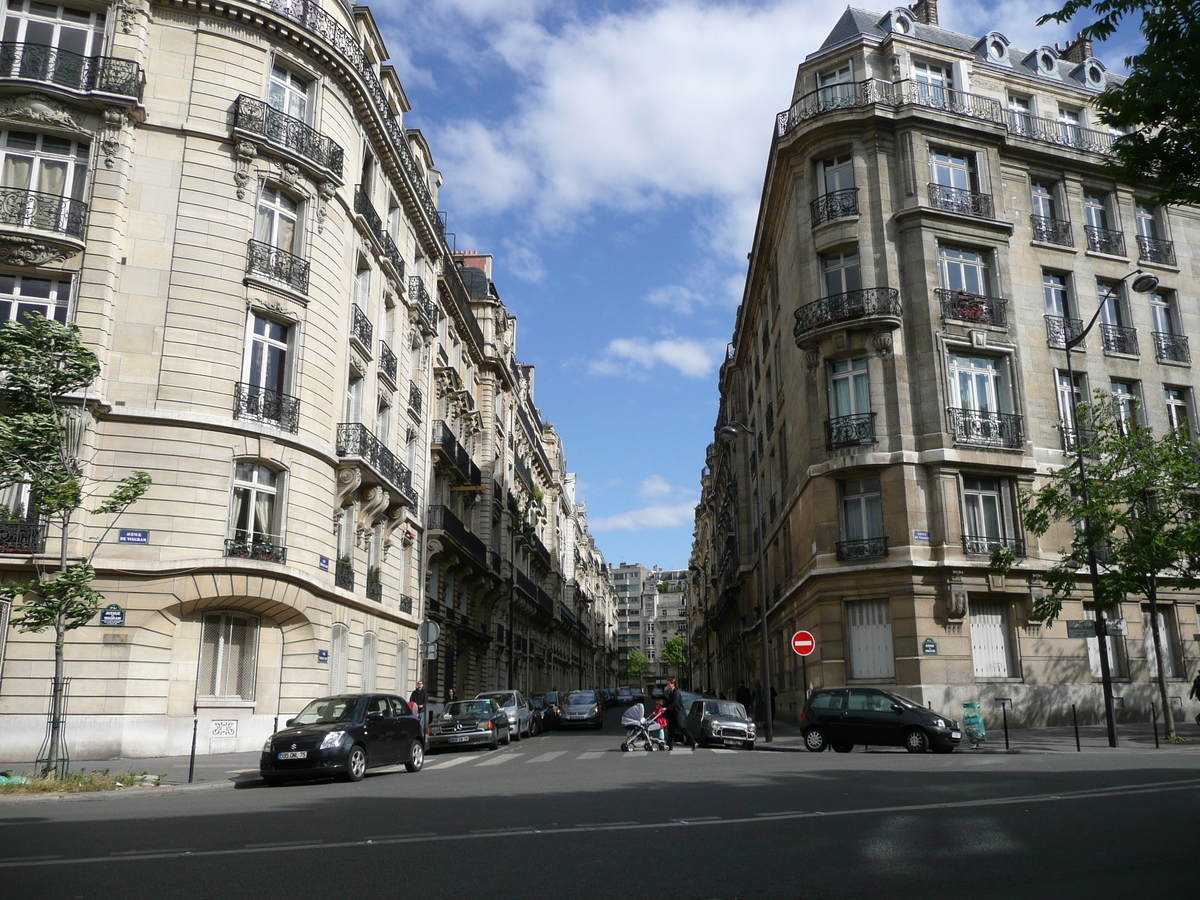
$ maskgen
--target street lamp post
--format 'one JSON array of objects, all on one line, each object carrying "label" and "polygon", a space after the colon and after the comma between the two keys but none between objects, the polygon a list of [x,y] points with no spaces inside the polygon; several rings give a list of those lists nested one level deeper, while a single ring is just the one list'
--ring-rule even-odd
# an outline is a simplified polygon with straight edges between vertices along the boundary
[{"label": "street lamp post", "polygon": [[[1080,333],[1064,342],[1067,363],[1068,387],[1071,398],[1071,421],[1080,481],[1080,497],[1085,509],[1089,506],[1084,448],[1079,419],[1072,355],[1075,349],[1086,337],[1095,325],[1109,300],[1114,296],[1118,287],[1131,277],[1137,276],[1131,284],[1132,290],[1138,293],[1151,293],[1158,285],[1158,278],[1139,270],[1129,273],[1109,288],[1087,325]],[[1115,723],[1111,668],[1108,650],[1107,614],[1101,603],[1096,602],[1096,635],[1100,662],[1108,742],[1110,747],[1116,748],[1119,744]],[[1094,541],[1088,539],[1088,562],[1093,598],[1098,599],[1099,572]],[[1090,524],[1085,516],[1084,527],[1085,533],[1090,532]]]},{"label": "street lamp post", "polygon": [[[770,702],[772,686],[770,668],[765,559],[765,534],[758,535],[758,581],[759,607],[761,622],[761,677],[766,708],[766,723],[765,742],[769,743],[773,741],[773,725]],[[718,433],[723,440],[732,441],[741,435],[745,435],[753,441],[756,436],[755,432],[743,423],[734,422],[721,428]],[[754,514],[756,527],[762,528],[763,517],[762,512],[761,480],[755,472],[759,490],[754,490],[755,504]]]}]

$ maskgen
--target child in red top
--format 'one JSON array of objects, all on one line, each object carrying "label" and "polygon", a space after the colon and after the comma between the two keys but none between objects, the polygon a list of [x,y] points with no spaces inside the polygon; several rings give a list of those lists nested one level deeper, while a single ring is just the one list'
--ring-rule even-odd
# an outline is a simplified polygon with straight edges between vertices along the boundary
[{"label": "child in red top", "polygon": [[648,730],[653,739],[665,741],[668,724],[662,700],[657,700],[655,711],[651,717],[655,724]]}]

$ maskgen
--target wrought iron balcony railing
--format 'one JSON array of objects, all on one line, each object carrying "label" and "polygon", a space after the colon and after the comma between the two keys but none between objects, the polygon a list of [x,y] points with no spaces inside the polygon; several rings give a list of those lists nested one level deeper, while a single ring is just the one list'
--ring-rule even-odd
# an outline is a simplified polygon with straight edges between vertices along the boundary
[{"label": "wrought iron balcony railing", "polygon": [[1045,216],[1031,215],[1030,218],[1034,239],[1038,241],[1069,247],[1074,247],[1071,222]]},{"label": "wrought iron balcony railing", "polygon": [[898,290],[886,287],[860,289],[831,296],[806,304],[795,311],[796,323],[793,335],[798,338],[813,330],[834,324],[876,317],[900,318],[901,308]]},{"label": "wrought iron balcony railing", "polygon": [[377,602],[382,602],[383,592],[383,585],[378,573],[369,570],[365,584],[365,592],[367,599]]},{"label": "wrought iron balcony railing", "polygon": [[533,579],[518,569],[514,569],[514,578],[517,589],[526,594],[530,600],[536,599],[537,595],[537,586]]},{"label": "wrought iron balcony railing", "polygon": [[398,601],[399,611],[406,613],[412,613],[415,607],[415,599],[408,595],[402,594],[399,597]]},{"label": "wrought iron balcony railing", "polygon": [[888,538],[883,536],[863,539],[836,542],[836,556],[839,561],[852,561],[886,557],[888,553]]},{"label": "wrought iron balcony railing", "polygon": [[1022,447],[1024,440],[1023,436],[1022,419],[1021,415],[990,412],[961,408],[950,408],[948,411],[952,433],[956,442],[960,444],[1018,449]]},{"label": "wrought iron balcony railing", "polygon": [[263,538],[246,539],[232,538],[225,541],[225,557],[247,559],[282,564],[286,563],[286,548],[272,540]]},{"label": "wrought iron balcony railing", "polygon": [[827,449],[831,450],[842,447],[872,444],[876,442],[874,423],[876,414],[872,413],[858,414],[837,417],[826,421]]},{"label": "wrought iron balcony railing", "polygon": [[552,568],[552,556],[549,550],[535,533],[531,533],[526,536],[528,545],[531,552],[547,569]]},{"label": "wrought iron balcony railing", "polygon": [[1190,353],[1188,340],[1186,336],[1160,332],[1152,332],[1156,350],[1156,358],[1160,360],[1190,364]]},{"label": "wrought iron balcony railing", "polygon": [[936,294],[940,301],[943,319],[976,324],[1007,327],[1006,311],[1008,303],[1008,299],[988,297],[961,290],[937,289]]},{"label": "wrought iron balcony railing", "polygon": [[1094,429],[1085,427],[1076,431],[1069,424],[1060,422],[1058,427],[1061,434],[1062,449],[1064,453],[1075,453],[1081,448],[1086,456],[1095,456],[1096,433]]},{"label": "wrought iron balcony railing", "polygon": [[798,125],[820,114],[836,110],[863,107],[877,103],[891,105],[894,87],[891,83],[879,80],[868,80],[859,82],[826,86],[803,96],[787,110],[777,115],[777,135],[783,138]]},{"label": "wrought iron balcony railing", "polygon": [[248,419],[275,424],[282,429],[295,434],[298,428],[300,402],[298,398],[279,392],[269,390],[238,381],[235,386],[235,393],[233,414],[235,419]]},{"label": "wrought iron balcony railing", "polygon": [[1139,261],[1147,262],[1170,266],[1176,266],[1176,259],[1172,241],[1137,234],[1137,240],[1139,251]]},{"label": "wrought iron balcony railing", "polygon": [[1045,143],[1102,154],[1112,153],[1113,135],[1072,124],[1013,111],[1008,112],[1008,130],[1010,134]]},{"label": "wrought iron balcony railing", "polygon": [[248,243],[248,251],[246,273],[260,275],[268,279],[288,286],[301,293],[308,293],[310,264],[300,257],[267,243],[251,239]]},{"label": "wrought iron balcony railing", "polygon": [[849,188],[824,194],[811,201],[810,207],[813,226],[843,218],[860,215],[857,200],[858,188]]},{"label": "wrought iron balcony railing", "polygon": [[397,361],[396,357],[386,342],[381,341],[379,347],[379,364],[381,373],[389,379],[395,385],[397,374]]},{"label": "wrought iron balcony railing", "polygon": [[1017,556],[1023,558],[1025,554],[1025,547],[1023,539],[1014,537],[996,537],[969,535],[964,535],[963,540],[964,554],[986,556],[991,554],[997,547],[1006,547],[1014,550]]},{"label": "wrought iron balcony railing", "polygon": [[1101,323],[1100,327],[1105,352],[1132,355],[1139,355],[1139,348],[1137,338],[1137,333],[1135,328],[1126,327]]},{"label": "wrought iron balcony railing", "polygon": [[1081,319],[1050,315],[1046,315],[1045,319],[1048,339],[1048,344],[1053,347],[1064,348],[1068,340],[1072,340],[1083,333],[1083,323]]},{"label": "wrought iron balcony railing", "polygon": [[427,528],[432,532],[437,531],[443,532],[461,550],[482,566],[488,566],[487,548],[483,541],[469,530],[448,507],[440,505],[431,505],[428,510]]},{"label": "wrought iron balcony railing", "polygon": [[951,88],[909,80],[897,82],[893,85],[894,102],[896,106],[910,104],[950,112],[954,114],[999,124],[1004,124],[1004,111],[999,101],[993,98],[968,93]]},{"label": "wrought iron balcony railing", "polygon": [[366,463],[376,475],[410,504],[416,504],[416,495],[412,485],[411,471],[361,423],[340,423],[337,430],[337,455],[342,458],[356,458]]},{"label": "wrought iron balcony railing", "polygon": [[1124,236],[1121,232],[1089,225],[1084,225],[1089,251],[1124,257],[1126,254]]},{"label": "wrought iron balcony railing", "polygon": [[338,560],[335,564],[335,576],[334,580],[336,586],[348,590],[353,590],[355,580],[353,567],[351,562],[343,560]]},{"label": "wrought iron balcony railing", "polygon": [[408,291],[410,301],[416,308],[419,314],[426,322],[430,329],[435,329],[442,316],[430,297],[421,278],[417,276],[410,276]]},{"label": "wrought iron balcony railing", "polygon": [[456,263],[451,256],[446,256],[443,262],[442,280],[446,285],[463,322],[466,328],[481,349],[484,345],[483,335],[471,305],[470,296],[463,282]]},{"label": "wrought iron balcony railing", "polygon": [[372,344],[373,332],[373,327],[365,311],[356,303],[351,303],[351,319],[350,336],[358,342],[361,346],[369,351]]},{"label": "wrought iron balcony railing", "polygon": [[55,194],[30,191],[16,188],[0,188],[0,226],[34,229],[61,234],[80,240],[84,239],[89,208],[85,203]]},{"label": "wrought iron balcony railing", "polygon": [[458,441],[447,423],[441,419],[433,422],[432,449],[440,454],[445,461],[455,470],[460,480],[469,485],[478,485],[482,483],[482,473],[471,457],[469,453]]},{"label": "wrought iron balcony railing", "polygon": [[419,413],[423,413],[423,393],[415,382],[410,382],[409,386],[408,405],[410,410]]},{"label": "wrought iron balcony railing", "polygon": [[5,42],[0,44],[0,80],[15,79],[34,81],[77,92],[100,92],[140,101],[144,93],[145,77],[138,63],[132,61],[107,57],[87,57],[44,44]]},{"label": "wrought iron balcony railing", "polygon": [[928,183],[930,206],[944,211],[984,218],[994,218],[993,200],[990,194],[933,183]]},{"label": "wrought iron balcony railing", "polygon": [[24,554],[29,555],[43,553],[45,547],[46,529],[43,523],[30,522],[0,523],[0,554]]},{"label": "wrought iron balcony railing", "polygon": [[295,156],[307,161],[316,167],[325,170],[340,180],[343,172],[344,152],[342,147],[302,121],[270,106],[267,102],[245,95],[240,95],[237,99],[235,113],[235,128],[254,136],[259,137]]},{"label": "wrought iron balcony railing", "polygon": [[519,480],[521,480],[527,489],[532,492],[534,486],[534,482],[527,465],[519,454],[514,454],[514,469]]},{"label": "wrought iron balcony railing", "polygon": [[355,186],[354,205],[355,212],[362,217],[369,230],[397,272],[398,276],[402,279],[405,271],[403,259],[391,235],[386,232],[383,222],[370,200],[368,195],[361,184]]}]

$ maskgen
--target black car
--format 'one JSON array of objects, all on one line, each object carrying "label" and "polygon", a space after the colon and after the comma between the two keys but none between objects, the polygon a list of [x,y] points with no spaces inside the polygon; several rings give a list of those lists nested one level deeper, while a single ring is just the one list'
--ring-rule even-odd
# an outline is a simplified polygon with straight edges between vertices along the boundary
[{"label": "black car", "polygon": [[549,702],[545,694],[535,694],[530,699],[535,717],[539,723],[541,731],[546,731],[557,727],[557,715],[555,707]]},{"label": "black car", "polygon": [[271,736],[265,743],[260,760],[260,775],[269,786],[288,780],[308,779],[338,775],[350,781],[361,781],[368,768],[403,764],[410,773],[422,769],[424,753],[420,722],[401,698],[390,695],[368,694],[348,694],[328,697],[312,701],[294,718],[289,720],[285,729]]},{"label": "black car", "polygon": [[849,752],[856,744],[874,746],[901,746],[913,753],[922,753],[931,749],[935,752],[952,752],[961,740],[961,730],[958,722],[939,715],[897,694],[873,688],[822,688],[812,692],[802,712],[801,723],[806,749],[818,753],[830,746],[837,752]]},{"label": "black car", "polygon": [[502,744],[508,744],[511,739],[508,716],[493,699],[457,701],[446,704],[443,709],[432,717],[427,729],[430,754],[439,749],[483,745],[496,749]]}]

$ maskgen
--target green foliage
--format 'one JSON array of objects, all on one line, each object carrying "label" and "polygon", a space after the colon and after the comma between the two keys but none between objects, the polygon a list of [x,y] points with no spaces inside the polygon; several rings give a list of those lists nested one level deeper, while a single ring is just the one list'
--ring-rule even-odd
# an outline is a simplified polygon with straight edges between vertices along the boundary
[{"label": "green foliage", "polygon": [[84,346],[78,329],[35,314],[27,314],[23,323],[10,323],[0,330],[0,370],[6,373],[0,392],[10,414],[53,412],[57,399],[81,391],[95,381],[100,369],[96,356]]},{"label": "green foliage", "polygon": [[1141,14],[1140,30],[1147,43],[1142,51],[1124,60],[1131,73],[1122,85],[1109,86],[1096,100],[1102,124],[1126,131],[1114,144],[1116,159],[1108,168],[1118,181],[1139,185],[1149,183],[1156,191],[1155,201],[1162,204],[1200,203],[1200,97],[1192,81],[1200,61],[1200,13],[1195,0],[1068,0],[1059,10],[1039,18],[1039,25],[1049,21],[1064,23],[1085,12],[1098,17],[1081,31],[1084,36],[1101,41],[1111,36],[1123,19]]},{"label": "green foliage", "polygon": [[0,585],[0,597],[11,600],[24,596],[25,600],[14,612],[11,619],[12,625],[22,632],[40,633],[46,629],[62,627],[64,631],[75,629],[87,623],[97,614],[104,597],[91,586],[96,570],[88,563],[77,563],[64,570],[46,575],[43,579],[26,582],[8,582]]},{"label": "green foliage", "polygon": [[639,648],[634,648],[629,651],[627,662],[627,668],[629,676],[633,679],[639,679],[646,674],[650,667],[651,663],[647,656]]},{"label": "green foliage", "polygon": [[538,505],[542,505],[544,498],[544,493],[542,489],[535,485],[533,488],[533,500]]},{"label": "green foliage", "polygon": [[669,586],[668,586],[667,582],[658,582],[656,585],[657,590],[659,593],[663,593],[667,592]]},{"label": "green foliage", "polygon": [[685,641],[681,637],[677,636],[669,639],[664,643],[661,652],[661,660],[670,667],[681,670],[687,666],[688,661]]}]

